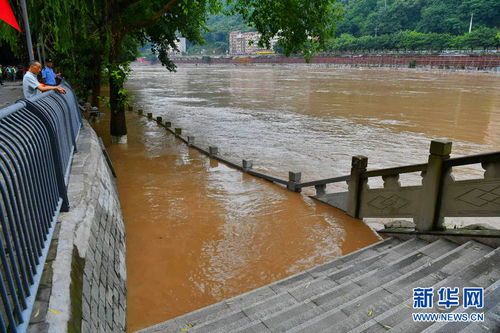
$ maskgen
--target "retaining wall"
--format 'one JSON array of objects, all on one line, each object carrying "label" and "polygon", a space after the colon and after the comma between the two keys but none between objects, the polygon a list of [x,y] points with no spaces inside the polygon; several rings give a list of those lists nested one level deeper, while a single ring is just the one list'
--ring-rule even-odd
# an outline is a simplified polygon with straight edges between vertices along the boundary
[{"label": "retaining wall", "polygon": [[44,273],[43,284],[38,293],[36,307],[33,312],[29,332],[124,332],[126,328],[126,305],[127,283],[125,253],[125,229],[115,182],[104,157],[96,134],[85,120],[77,144],[78,152],[74,155],[68,188],[70,211],[66,213],[61,213],[59,219],[59,234],[55,236],[51,251],[53,255],[48,259]]},{"label": "retaining wall", "polygon": [[[496,70],[500,65],[500,56],[495,55],[493,56],[341,56],[337,57],[329,56],[320,56],[312,57],[310,64],[320,64],[328,66],[351,67],[365,66],[380,67],[400,67],[407,68],[412,64],[416,67],[451,69],[488,70]],[[272,56],[268,57],[240,56],[235,57],[173,58],[175,64],[232,64],[239,65],[262,64],[306,64],[305,58],[299,57],[286,57]]]}]

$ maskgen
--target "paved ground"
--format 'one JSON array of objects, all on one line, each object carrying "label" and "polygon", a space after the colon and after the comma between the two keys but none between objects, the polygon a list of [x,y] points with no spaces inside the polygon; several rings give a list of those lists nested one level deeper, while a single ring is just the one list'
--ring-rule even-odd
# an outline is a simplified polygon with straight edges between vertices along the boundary
[{"label": "paved ground", "polygon": [[4,85],[0,85],[0,108],[3,108],[13,103],[17,100],[23,97],[22,90],[22,81],[16,81],[14,82],[4,82]]}]

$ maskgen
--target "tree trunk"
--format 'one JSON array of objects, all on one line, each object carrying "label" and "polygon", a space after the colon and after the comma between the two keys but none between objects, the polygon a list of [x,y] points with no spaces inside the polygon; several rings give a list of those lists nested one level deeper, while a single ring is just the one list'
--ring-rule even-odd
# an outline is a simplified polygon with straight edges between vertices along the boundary
[{"label": "tree trunk", "polygon": [[125,73],[121,70],[119,61],[121,46],[124,36],[122,31],[119,29],[113,29],[111,36],[111,41],[109,73],[110,103],[111,114],[110,127],[110,132],[112,137],[116,137],[116,142],[126,142],[126,137],[125,140],[121,138],[127,135],[125,112],[125,101],[126,97],[123,93],[123,87],[125,79]]},{"label": "tree trunk", "polygon": [[[121,97],[120,98],[119,92],[123,87],[123,83],[118,80],[111,75],[110,76],[109,82],[110,84],[110,103],[111,113],[110,130],[111,136],[115,136],[118,137],[127,135],[126,121],[125,116],[125,107]],[[117,68],[116,64],[111,64],[110,68]]]},{"label": "tree trunk", "polygon": [[102,74],[102,69],[101,65],[102,61],[102,56],[100,55],[96,55],[94,59],[94,71],[92,81],[92,88],[91,86],[92,91],[91,104],[94,106],[98,106],[100,93]]}]

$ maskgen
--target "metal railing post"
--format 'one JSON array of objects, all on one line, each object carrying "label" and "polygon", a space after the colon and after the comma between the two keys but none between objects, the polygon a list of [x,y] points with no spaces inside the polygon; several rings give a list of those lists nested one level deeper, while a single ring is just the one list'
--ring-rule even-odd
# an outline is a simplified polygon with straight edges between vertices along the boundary
[{"label": "metal railing post", "polygon": [[[0,290],[1,302],[0,307],[5,311],[0,311],[0,331],[26,331],[35,300],[36,295],[57,218],[60,212],[69,210],[66,182],[69,176],[73,154],[76,150],[76,142],[81,126],[80,108],[70,87],[67,84],[68,94],[62,95],[51,92],[20,102],[1,110],[0,115],[0,178],[4,180],[0,182],[0,227],[2,235],[0,242]],[[5,314],[8,324],[4,320]]]},{"label": "metal railing post", "polygon": [[57,140],[57,134],[47,118],[38,108],[35,104],[28,100],[24,100],[26,104],[26,109],[32,112],[45,126],[49,134],[50,145],[53,152],[52,155],[56,173],[57,185],[60,196],[62,200],[61,212],[69,212],[69,203],[65,181],[65,171],[61,162],[62,161],[61,152],[58,145]]}]

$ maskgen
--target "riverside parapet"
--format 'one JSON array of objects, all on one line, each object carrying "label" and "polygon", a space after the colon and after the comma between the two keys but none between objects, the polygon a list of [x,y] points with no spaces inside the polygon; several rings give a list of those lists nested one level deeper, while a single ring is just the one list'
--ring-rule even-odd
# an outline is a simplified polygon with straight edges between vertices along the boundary
[{"label": "riverside parapet", "polygon": [[[339,67],[375,67],[408,68],[445,69],[458,70],[475,70],[500,71],[500,55],[472,56],[467,55],[453,56],[423,55],[400,54],[398,55],[370,55],[352,54],[350,55],[328,56],[315,56],[310,59],[309,65]],[[178,65],[185,64],[202,64],[213,65],[220,64],[243,65],[283,65],[306,64],[306,60],[302,57],[293,56],[289,57],[278,55],[258,56],[251,55],[247,56],[216,56],[212,57],[206,56],[198,57],[194,56],[184,57],[175,57],[171,59]]]}]

